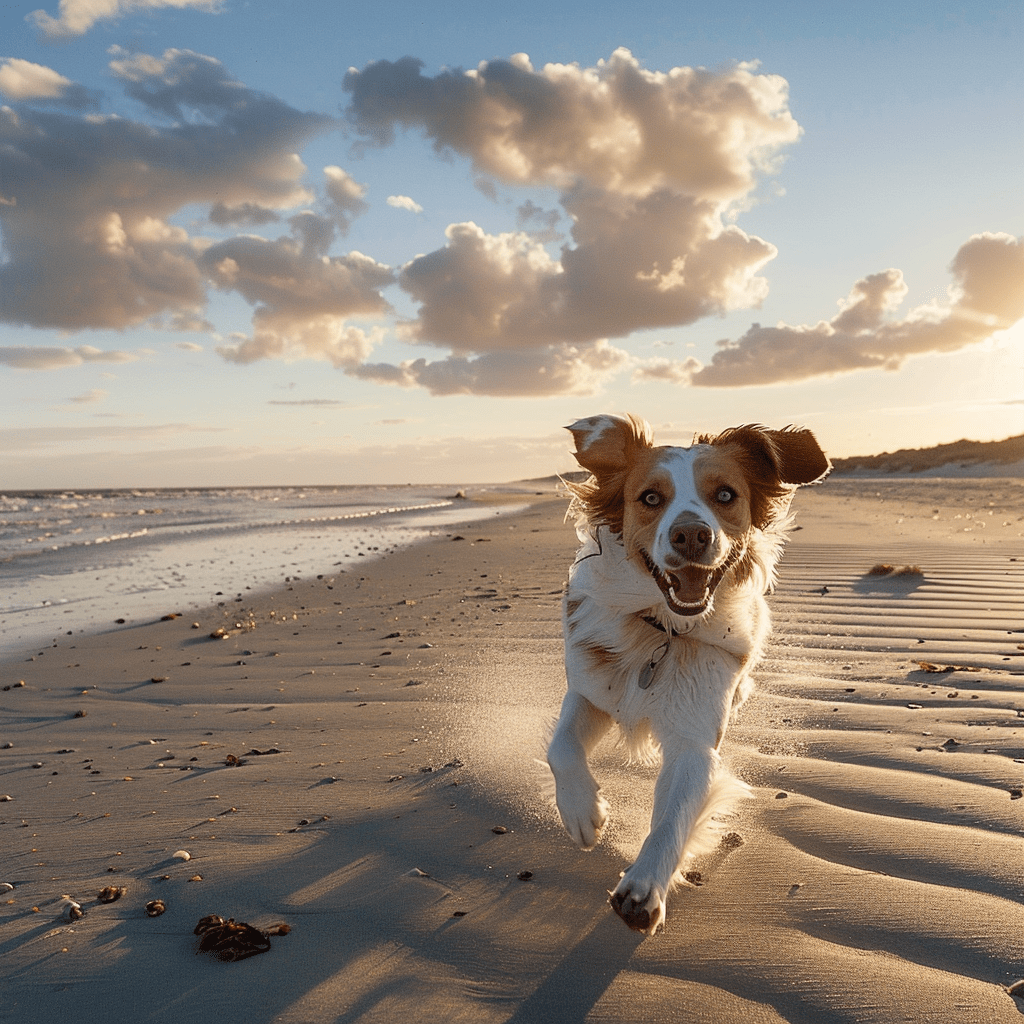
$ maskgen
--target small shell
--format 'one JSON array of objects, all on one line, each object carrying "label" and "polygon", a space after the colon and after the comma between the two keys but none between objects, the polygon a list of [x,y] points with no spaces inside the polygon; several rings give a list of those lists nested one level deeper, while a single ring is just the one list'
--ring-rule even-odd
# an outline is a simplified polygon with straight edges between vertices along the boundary
[{"label": "small shell", "polygon": [[98,897],[99,902],[106,904],[114,902],[126,894],[127,890],[122,886],[106,886],[100,890]]},{"label": "small shell", "polygon": [[79,920],[84,916],[84,911],[79,903],[72,899],[68,898],[64,901],[64,907],[62,915],[66,921],[73,922]]},{"label": "small shell", "polygon": [[156,899],[147,903],[145,909],[147,916],[154,917],[162,915],[167,909],[164,901],[160,899]]},{"label": "small shell", "polygon": [[191,860],[191,855],[188,851],[182,850],[178,850],[172,855],[172,859],[187,861]]},{"label": "small shell", "polygon": [[15,887],[12,883],[4,882],[0,884],[0,892],[4,892],[13,891]]}]

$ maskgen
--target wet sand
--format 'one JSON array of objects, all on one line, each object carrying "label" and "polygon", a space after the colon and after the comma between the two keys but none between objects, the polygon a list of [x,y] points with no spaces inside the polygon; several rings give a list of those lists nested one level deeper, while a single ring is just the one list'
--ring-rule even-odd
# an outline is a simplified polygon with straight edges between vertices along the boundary
[{"label": "wet sand", "polygon": [[[14,887],[0,893],[0,1022],[238,1019],[250,1022],[618,1021],[771,1022],[1019,1022],[1024,1005],[1004,988],[1024,975],[1024,532],[1020,481],[882,483],[836,479],[797,496],[798,520],[771,603],[777,630],[752,698],[726,738],[726,762],[756,790],[728,827],[742,839],[702,860],[700,882],[670,896],[666,932],[648,940],[627,931],[603,900],[645,835],[654,771],[626,766],[610,744],[595,764],[615,816],[602,846],[588,854],[573,848],[544,797],[543,738],[564,693],[558,599],[576,543],[560,497],[535,496],[526,512],[445,529],[434,539],[337,574],[293,579],[276,592],[92,636],[65,636],[0,667],[0,882]],[[231,964],[197,951],[196,922],[212,912],[263,928],[284,921],[291,933],[271,938],[271,951]],[[115,903],[98,902],[104,886],[126,889]],[[150,918],[144,908],[159,898],[167,912]],[[880,563],[919,571],[870,572]],[[68,921],[69,896],[85,914]]]}]

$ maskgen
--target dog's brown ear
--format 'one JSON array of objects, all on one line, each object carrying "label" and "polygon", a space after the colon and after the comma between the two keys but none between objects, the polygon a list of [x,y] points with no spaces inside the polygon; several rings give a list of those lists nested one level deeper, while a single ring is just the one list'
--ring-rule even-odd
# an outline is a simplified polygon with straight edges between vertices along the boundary
[{"label": "dog's brown ear", "polygon": [[793,485],[804,485],[822,480],[832,470],[832,464],[820,447],[814,436],[809,430],[799,428],[789,427],[783,430],[767,431],[774,445],[779,475],[782,482]]},{"label": "dog's brown ear", "polygon": [[727,430],[715,437],[701,437],[698,442],[729,447],[733,455],[744,468],[751,490],[751,519],[756,528],[763,529],[786,513],[795,486],[811,483],[823,479],[831,469],[831,464],[810,431],[789,427],[783,430],[772,430],[759,425],[745,425]]},{"label": "dog's brown ear", "polygon": [[632,453],[635,449],[652,447],[653,436],[649,424],[640,418],[630,415],[623,417],[607,414],[602,414],[579,420],[566,428],[572,433],[576,444],[575,457],[581,466],[600,478],[609,474],[620,472],[630,463]]}]

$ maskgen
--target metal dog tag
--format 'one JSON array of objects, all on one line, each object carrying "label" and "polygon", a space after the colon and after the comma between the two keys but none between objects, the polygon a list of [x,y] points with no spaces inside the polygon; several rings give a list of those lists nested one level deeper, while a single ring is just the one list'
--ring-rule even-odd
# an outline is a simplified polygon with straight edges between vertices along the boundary
[{"label": "metal dog tag", "polygon": [[641,670],[639,674],[638,683],[639,687],[644,690],[648,689],[654,681],[655,674],[660,662],[668,651],[669,643],[666,641],[654,651],[650,660]]}]

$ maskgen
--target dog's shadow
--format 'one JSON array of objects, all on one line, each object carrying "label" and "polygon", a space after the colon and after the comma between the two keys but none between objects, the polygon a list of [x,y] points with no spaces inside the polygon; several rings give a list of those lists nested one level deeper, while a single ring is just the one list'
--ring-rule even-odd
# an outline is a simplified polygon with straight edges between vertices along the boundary
[{"label": "dog's shadow", "polygon": [[561,1024],[584,1024],[600,999],[628,964],[636,949],[646,939],[643,934],[626,929],[617,917],[610,912],[599,916],[592,930],[574,946],[556,967],[508,1019],[507,1024],[535,1024],[539,1021],[557,1021]]}]

